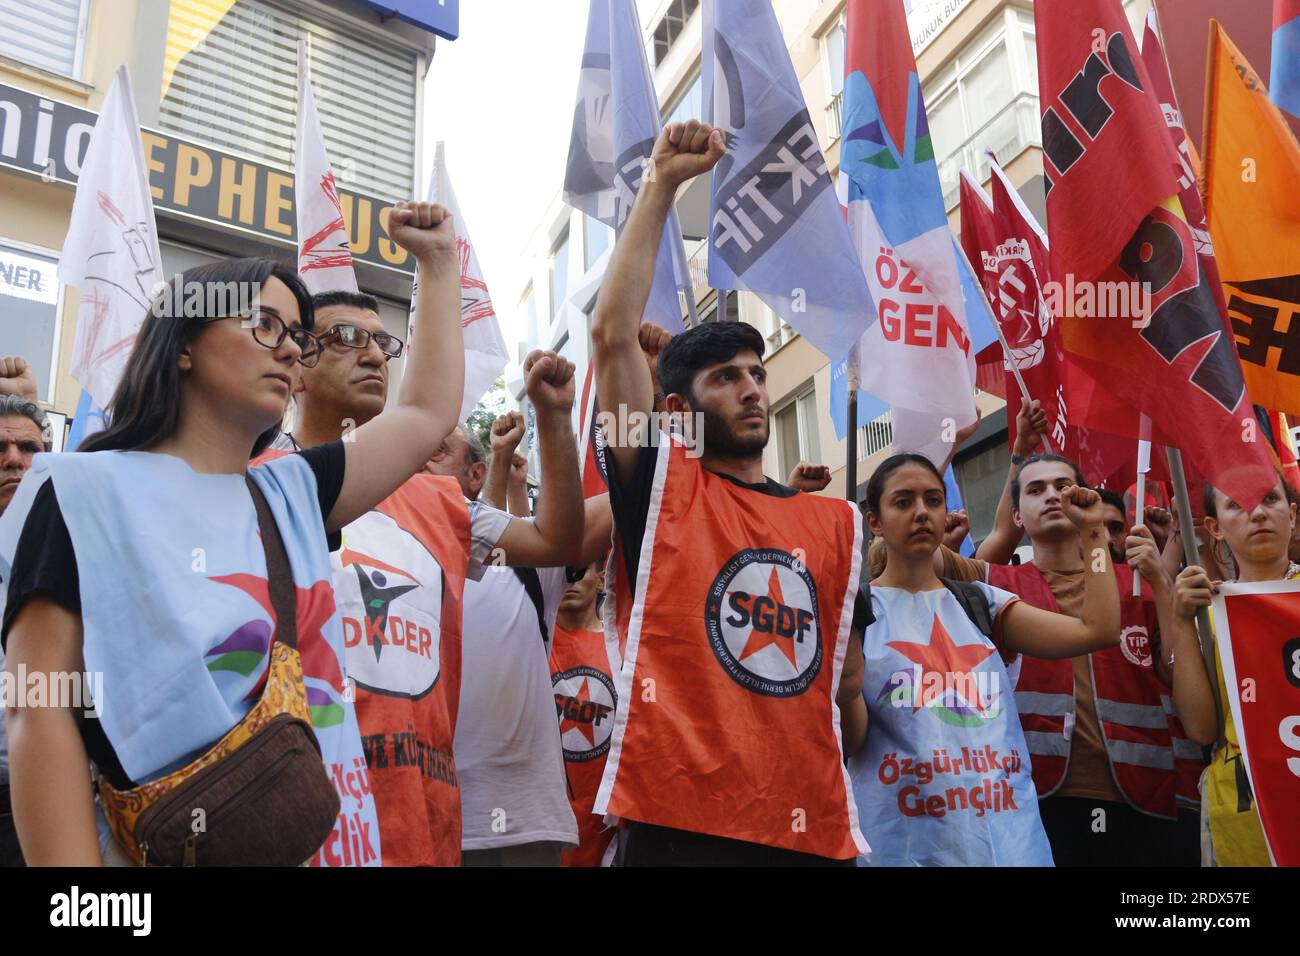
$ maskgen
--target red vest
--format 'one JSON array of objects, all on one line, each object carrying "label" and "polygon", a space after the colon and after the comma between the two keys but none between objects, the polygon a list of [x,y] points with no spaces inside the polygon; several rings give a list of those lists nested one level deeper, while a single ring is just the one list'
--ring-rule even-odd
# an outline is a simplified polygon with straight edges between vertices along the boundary
[{"label": "red vest", "polygon": [[860,566],[861,518],[847,502],[803,494],[783,499],[746,488],[708,471],[679,444],[662,436],[634,592],[617,572],[605,621],[616,622],[623,663],[616,682],[619,710],[595,810],[627,819],[842,859],[853,858],[865,850],[844,762],[835,699],[848,640]]},{"label": "red vest", "polygon": [[[1112,775],[1119,790],[1129,804],[1148,814],[1171,818],[1176,817],[1179,798],[1191,795],[1199,803],[1196,782],[1204,766],[1199,748],[1187,738],[1173,710],[1171,692],[1155,672],[1151,636],[1158,628],[1154,605],[1149,599],[1132,597],[1132,571],[1124,565],[1114,568],[1121,599],[1121,638],[1118,645],[1089,654],[1096,710]],[[1032,773],[1040,798],[1056,793],[1066,778],[1071,741],[1064,731],[1068,720],[1072,727],[1076,708],[1072,659],[1046,660],[1025,655],[1016,689],[1016,702],[1032,758]],[[1016,565],[989,564],[988,583],[1015,593],[1035,607],[1059,613],[1059,607],[1044,575],[1031,563]]]},{"label": "red vest", "polygon": [[604,770],[616,714],[616,694],[603,631],[571,631],[556,624],[549,661],[571,805],[579,826],[579,846],[562,854],[562,866],[599,866],[615,832],[592,809]]}]

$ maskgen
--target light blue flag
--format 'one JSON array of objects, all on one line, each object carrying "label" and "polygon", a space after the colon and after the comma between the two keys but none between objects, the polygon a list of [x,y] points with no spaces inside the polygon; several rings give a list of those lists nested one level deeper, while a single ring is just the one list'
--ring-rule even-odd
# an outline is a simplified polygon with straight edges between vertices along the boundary
[{"label": "light blue flag", "polygon": [[[652,148],[661,131],[659,107],[633,0],[591,0],[563,192],[564,201],[621,233],[639,189]],[[681,331],[683,310],[695,320],[694,298],[675,207],[670,213],[657,254],[654,278],[643,318],[673,332]]]},{"label": "light blue flag", "polygon": [[[944,475],[944,481],[946,493],[947,510],[952,511],[964,510],[965,506],[953,468],[950,464]],[[968,557],[973,555],[975,548],[968,531],[961,544],[960,549],[961,554]]]},{"label": "light blue flag", "polygon": [[83,440],[90,435],[103,429],[106,425],[106,412],[95,404],[89,393],[83,389],[70,426],[66,442],[66,451],[76,451]]},{"label": "light blue flag", "polygon": [[844,356],[874,321],[876,312],[781,32],[769,0],[703,0],[703,91],[708,120],[726,134],[727,153],[712,171],[708,282],[717,289],[750,290],[827,356]]},{"label": "light blue flag", "polygon": [[1270,98],[1279,108],[1300,119],[1300,0],[1275,0],[1271,49],[1271,73],[1269,87]]}]

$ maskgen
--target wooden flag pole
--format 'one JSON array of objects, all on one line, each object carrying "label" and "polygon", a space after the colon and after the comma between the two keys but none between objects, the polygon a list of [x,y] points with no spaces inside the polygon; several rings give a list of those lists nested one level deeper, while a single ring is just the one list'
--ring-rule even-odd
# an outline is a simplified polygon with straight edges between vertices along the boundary
[{"label": "wooden flag pole", "polygon": [[[1186,562],[1188,566],[1201,564],[1197,548],[1197,541],[1180,450],[1169,445],[1166,451],[1174,492]],[[1224,737],[1223,703],[1219,696],[1212,632],[1208,607],[1197,608],[1196,621],[1203,662],[1206,669],[1215,709],[1219,739]]]}]

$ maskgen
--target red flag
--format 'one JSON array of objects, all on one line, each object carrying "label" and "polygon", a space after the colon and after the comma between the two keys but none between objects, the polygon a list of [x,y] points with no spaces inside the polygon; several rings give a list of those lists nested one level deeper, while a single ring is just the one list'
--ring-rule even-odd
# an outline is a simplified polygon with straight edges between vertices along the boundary
[{"label": "red flag", "polygon": [[1294,812],[1300,801],[1300,693],[1300,639],[1292,636],[1300,632],[1300,585],[1294,582],[1277,581],[1247,584],[1222,584],[1213,604],[1217,647],[1227,688],[1253,687],[1254,694],[1227,693],[1227,699],[1268,849],[1276,866],[1300,866],[1300,815]]},{"label": "red flag", "polygon": [[1062,343],[1069,360],[1122,402],[1148,415],[1159,432],[1175,437],[1186,456],[1214,484],[1248,509],[1254,507],[1274,484],[1269,456],[1259,440],[1234,347],[1178,197],[1182,165],[1119,0],[1077,0],[1071,3],[1039,3],[1035,7],[1048,215],[1052,250],[1053,297],[1060,305]]},{"label": "red flag", "polygon": [[589,362],[583,382],[580,407],[582,411],[579,433],[577,437],[582,485],[584,499],[595,497],[608,492],[605,440],[598,418],[599,410],[594,383],[594,363]]}]

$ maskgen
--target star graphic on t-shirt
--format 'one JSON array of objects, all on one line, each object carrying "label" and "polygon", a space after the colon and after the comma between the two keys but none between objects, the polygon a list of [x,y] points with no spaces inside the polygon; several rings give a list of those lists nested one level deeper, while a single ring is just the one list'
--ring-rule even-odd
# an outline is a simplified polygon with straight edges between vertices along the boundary
[{"label": "star graphic on t-shirt", "polygon": [[[973,671],[980,663],[995,653],[994,648],[980,644],[956,645],[942,624],[939,615],[935,613],[929,642],[925,644],[901,641],[890,642],[886,644],[921,667],[918,685],[913,691],[913,713],[942,697],[947,689],[964,687],[973,689],[977,687]],[[985,711],[977,688],[974,692],[975,699],[966,701],[981,713]],[[939,679],[925,680],[930,673],[938,674]]]},{"label": "star graphic on t-shirt", "polygon": [[[589,722],[585,723],[564,717],[560,721],[559,731],[562,738],[567,730],[576,729],[587,738],[591,746],[595,747],[594,730],[593,725]],[[576,702],[580,705],[591,700],[588,682],[588,678],[584,677],[582,683],[575,696],[570,699]]]},{"label": "star graphic on t-shirt", "polygon": [[[798,669],[795,657],[793,636],[786,637],[777,633],[775,627],[765,632],[755,627],[751,631],[747,641],[738,658],[742,660],[770,645],[775,644],[789,660],[792,667]],[[769,579],[767,597],[779,607],[785,604],[776,567],[772,567]]]}]

